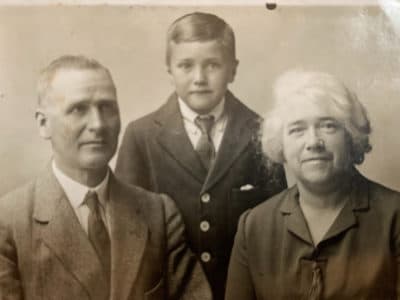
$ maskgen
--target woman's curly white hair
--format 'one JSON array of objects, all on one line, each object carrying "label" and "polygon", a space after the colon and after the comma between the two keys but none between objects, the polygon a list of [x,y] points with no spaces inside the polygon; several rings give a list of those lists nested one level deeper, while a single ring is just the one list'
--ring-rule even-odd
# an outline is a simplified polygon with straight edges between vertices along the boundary
[{"label": "woman's curly white hair", "polygon": [[327,101],[331,104],[331,108],[334,113],[336,119],[343,124],[351,142],[351,155],[353,164],[361,164],[364,160],[364,155],[369,152],[372,148],[369,142],[369,136],[371,132],[370,122],[368,118],[366,110],[355,94],[333,75],[326,73],[313,71],[295,70],[289,70],[281,75],[275,83],[273,91],[274,104],[272,109],[265,119],[263,131],[263,148],[267,156],[276,162],[280,163],[284,162],[282,139],[283,139],[283,123],[284,115],[290,113],[291,104],[301,101],[312,101],[316,102]]}]

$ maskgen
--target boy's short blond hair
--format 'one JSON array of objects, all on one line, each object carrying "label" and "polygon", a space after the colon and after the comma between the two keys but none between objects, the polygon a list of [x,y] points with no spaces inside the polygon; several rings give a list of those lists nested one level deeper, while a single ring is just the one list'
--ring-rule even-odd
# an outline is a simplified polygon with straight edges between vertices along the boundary
[{"label": "boy's short blond hair", "polygon": [[236,60],[235,47],[235,38],[233,30],[230,25],[225,22],[224,20],[213,14],[200,12],[194,12],[183,16],[174,21],[169,28],[167,34],[166,64],[169,65],[171,53],[170,44],[174,43],[178,44],[184,42],[205,41],[216,40],[220,42],[226,54],[232,61]]}]

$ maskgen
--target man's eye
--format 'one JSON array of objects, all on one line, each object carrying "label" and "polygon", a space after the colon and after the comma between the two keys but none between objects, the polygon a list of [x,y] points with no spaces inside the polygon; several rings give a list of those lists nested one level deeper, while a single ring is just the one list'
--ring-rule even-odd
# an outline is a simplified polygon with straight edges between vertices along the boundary
[{"label": "man's eye", "polygon": [[220,65],[218,63],[212,62],[208,64],[207,67],[208,69],[213,70],[219,68]]},{"label": "man's eye", "polygon": [[87,106],[83,105],[77,105],[75,106],[70,109],[70,113],[75,114],[82,114],[86,112],[87,110]]},{"label": "man's eye", "polygon": [[102,103],[101,105],[100,103],[99,109],[104,112],[113,112],[117,110],[117,105],[114,103]]}]

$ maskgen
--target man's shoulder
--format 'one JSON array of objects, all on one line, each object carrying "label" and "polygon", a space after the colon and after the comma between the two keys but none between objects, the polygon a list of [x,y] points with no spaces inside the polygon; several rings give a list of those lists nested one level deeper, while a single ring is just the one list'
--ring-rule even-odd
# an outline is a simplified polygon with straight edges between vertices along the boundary
[{"label": "man's shoulder", "polygon": [[35,191],[36,187],[36,179],[22,185],[7,193],[0,198],[0,219],[3,221],[11,219],[17,220],[21,216],[25,215],[33,210],[34,198]]},{"label": "man's shoulder", "polygon": [[128,199],[128,202],[131,208],[139,211],[143,214],[151,218],[164,212],[164,210],[171,206],[171,199],[167,195],[163,194],[156,193],[145,189],[139,186],[130,184],[123,182],[119,179],[114,177],[115,190],[124,198]]}]

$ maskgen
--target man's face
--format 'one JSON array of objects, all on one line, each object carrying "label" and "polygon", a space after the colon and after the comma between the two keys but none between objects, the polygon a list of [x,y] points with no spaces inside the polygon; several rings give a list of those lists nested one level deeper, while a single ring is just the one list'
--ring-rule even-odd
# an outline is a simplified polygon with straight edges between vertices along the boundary
[{"label": "man's face", "polygon": [[39,123],[41,135],[46,138],[51,140],[55,161],[60,168],[66,170],[93,170],[105,168],[116,150],[120,128],[120,119],[115,88],[109,75],[104,70],[74,70],[64,69],[57,72],[54,77],[43,109],[38,111],[37,116]]},{"label": "man's face", "polygon": [[294,174],[297,180],[307,186],[321,190],[336,187],[336,183],[340,182],[340,178],[344,175],[351,165],[350,148],[349,138],[342,123],[336,118],[331,105],[327,102],[322,100],[318,102],[305,101],[294,103],[285,117],[283,129],[283,151],[285,160],[289,168]]},{"label": "man's face", "polygon": [[170,42],[170,59],[168,68],[169,73],[174,84],[178,95],[192,110],[200,114],[205,114],[211,111],[223,98],[226,92],[228,84],[233,82],[238,62],[233,60],[226,55],[220,42],[213,40],[210,41],[200,41],[176,43]]}]

